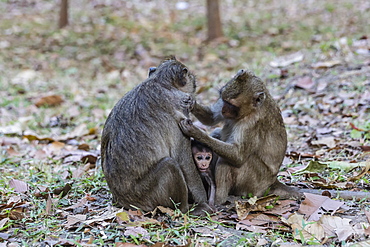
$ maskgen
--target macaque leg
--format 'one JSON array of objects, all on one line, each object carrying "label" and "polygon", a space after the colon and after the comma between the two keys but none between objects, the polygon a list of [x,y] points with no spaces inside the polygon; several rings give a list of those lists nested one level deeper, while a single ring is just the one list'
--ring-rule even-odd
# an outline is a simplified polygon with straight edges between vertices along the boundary
[{"label": "macaque leg", "polygon": [[151,205],[147,208],[141,208],[145,211],[150,211],[158,205],[167,207],[174,208],[174,203],[180,203],[179,208],[181,212],[185,213],[189,210],[188,199],[188,189],[182,172],[177,163],[174,159],[169,157],[165,157],[158,162],[151,174],[146,179],[142,179],[136,186],[145,186],[147,190],[148,195],[142,199],[145,202],[153,202],[153,205]]},{"label": "macaque leg", "polygon": [[215,203],[217,204],[221,204],[225,202],[226,201],[230,191],[232,187],[233,180],[231,175],[231,171],[230,167],[226,164],[220,164],[219,161],[216,167],[215,177],[215,181],[217,189],[215,193],[216,194],[215,199]]}]

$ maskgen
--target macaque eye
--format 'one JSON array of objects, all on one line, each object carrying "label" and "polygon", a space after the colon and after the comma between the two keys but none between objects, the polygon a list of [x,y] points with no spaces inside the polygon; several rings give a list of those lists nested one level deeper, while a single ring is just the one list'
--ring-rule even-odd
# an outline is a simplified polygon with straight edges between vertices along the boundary
[{"label": "macaque eye", "polygon": [[212,158],[209,156],[208,156],[204,159],[209,160]]},{"label": "macaque eye", "polygon": [[204,158],[201,156],[197,156],[197,158],[196,156],[197,160],[202,160]]}]

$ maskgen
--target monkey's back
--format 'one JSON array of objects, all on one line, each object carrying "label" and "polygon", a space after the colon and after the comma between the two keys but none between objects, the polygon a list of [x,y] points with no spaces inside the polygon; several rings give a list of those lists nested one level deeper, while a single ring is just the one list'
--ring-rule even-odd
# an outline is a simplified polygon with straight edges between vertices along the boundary
[{"label": "monkey's back", "polygon": [[171,157],[178,161],[177,153],[172,153],[171,150],[177,150],[189,140],[183,136],[174,117],[175,108],[180,105],[180,100],[176,99],[174,90],[179,91],[175,88],[166,88],[148,79],[132,90],[119,100],[112,110],[106,121],[102,136],[102,166],[106,177],[114,176],[123,182],[128,182],[136,179],[140,179],[148,173],[158,161],[165,157]]}]

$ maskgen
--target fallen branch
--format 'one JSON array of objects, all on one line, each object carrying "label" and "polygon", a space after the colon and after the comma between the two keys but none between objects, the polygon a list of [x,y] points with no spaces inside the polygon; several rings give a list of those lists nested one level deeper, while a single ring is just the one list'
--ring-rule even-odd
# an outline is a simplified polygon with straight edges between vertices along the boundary
[{"label": "fallen branch", "polygon": [[345,200],[350,200],[354,199],[357,201],[364,199],[368,201],[370,201],[370,192],[356,191],[345,191],[329,190],[309,189],[300,189],[300,192],[310,193],[320,195],[327,196],[330,198],[337,197],[341,198]]}]

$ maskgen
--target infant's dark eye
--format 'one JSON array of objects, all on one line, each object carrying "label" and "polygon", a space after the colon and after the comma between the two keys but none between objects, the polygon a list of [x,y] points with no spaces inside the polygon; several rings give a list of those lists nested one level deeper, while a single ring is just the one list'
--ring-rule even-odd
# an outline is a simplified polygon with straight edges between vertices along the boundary
[{"label": "infant's dark eye", "polygon": [[208,156],[204,159],[209,160],[212,158],[209,156]]},{"label": "infant's dark eye", "polygon": [[201,156],[197,156],[196,159],[198,160],[202,160],[203,157]]}]

